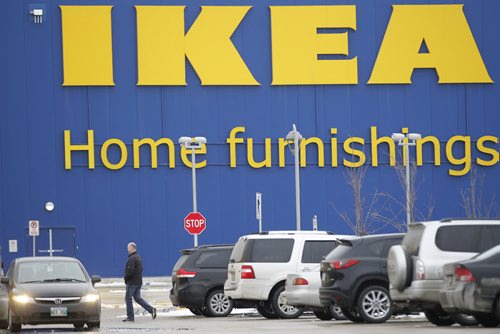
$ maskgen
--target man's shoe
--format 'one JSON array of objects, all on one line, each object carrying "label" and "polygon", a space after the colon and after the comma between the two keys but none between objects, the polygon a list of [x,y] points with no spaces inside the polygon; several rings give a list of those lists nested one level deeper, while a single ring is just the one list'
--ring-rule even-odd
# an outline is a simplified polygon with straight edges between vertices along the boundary
[{"label": "man's shoe", "polygon": [[135,322],[135,320],[133,319],[126,318],[121,321],[123,322]]},{"label": "man's shoe", "polygon": [[152,313],[151,313],[153,321],[155,318],[156,320],[157,312],[156,308],[153,308]]}]

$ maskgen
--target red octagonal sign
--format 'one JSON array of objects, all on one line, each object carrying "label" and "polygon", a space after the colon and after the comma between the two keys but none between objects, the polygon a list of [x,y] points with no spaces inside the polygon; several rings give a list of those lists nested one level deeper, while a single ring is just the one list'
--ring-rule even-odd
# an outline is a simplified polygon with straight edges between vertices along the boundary
[{"label": "red octagonal sign", "polygon": [[202,233],[205,229],[206,227],[206,220],[204,216],[200,213],[198,212],[191,212],[185,217],[184,222],[184,228],[192,235],[198,235]]}]

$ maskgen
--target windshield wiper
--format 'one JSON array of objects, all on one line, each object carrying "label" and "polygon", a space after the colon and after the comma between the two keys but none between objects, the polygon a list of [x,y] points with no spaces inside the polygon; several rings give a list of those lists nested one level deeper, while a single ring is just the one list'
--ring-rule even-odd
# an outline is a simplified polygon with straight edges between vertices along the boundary
[{"label": "windshield wiper", "polygon": [[45,282],[81,282],[83,283],[87,281],[71,278],[56,278],[54,279],[46,279],[42,281]]},{"label": "windshield wiper", "polygon": [[33,280],[31,281],[23,281],[18,283],[23,284],[38,283],[42,283],[45,281],[39,280]]}]

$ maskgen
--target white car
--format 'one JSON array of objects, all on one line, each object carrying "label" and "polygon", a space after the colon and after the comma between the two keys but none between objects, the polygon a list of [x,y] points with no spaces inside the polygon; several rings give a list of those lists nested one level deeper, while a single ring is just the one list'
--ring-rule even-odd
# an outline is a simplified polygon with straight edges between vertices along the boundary
[{"label": "white car", "polygon": [[236,244],[231,255],[228,267],[228,278],[225,283],[224,290],[225,295],[233,299],[254,303],[259,313],[267,318],[282,318],[287,319],[296,318],[302,314],[303,308],[287,305],[283,297],[287,275],[291,273],[297,273],[310,272],[319,265],[323,257],[336,247],[338,239],[346,236],[320,231],[274,231],[242,236]]},{"label": "white car", "polygon": [[327,307],[321,304],[319,297],[319,289],[321,285],[320,269],[321,265],[316,265],[311,271],[298,273],[288,274],[286,279],[285,290],[283,297],[287,305],[295,306],[301,308],[312,310],[316,317],[322,320],[329,320],[333,319],[338,320],[346,320],[339,307],[334,305]]}]

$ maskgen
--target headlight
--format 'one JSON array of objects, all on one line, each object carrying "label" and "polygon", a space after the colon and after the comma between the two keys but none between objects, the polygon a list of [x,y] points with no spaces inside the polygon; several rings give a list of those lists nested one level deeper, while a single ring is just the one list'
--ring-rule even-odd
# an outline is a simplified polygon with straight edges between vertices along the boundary
[{"label": "headlight", "polygon": [[92,303],[98,301],[100,298],[99,294],[89,294],[87,295],[82,297],[81,301],[83,302],[87,302]]},{"label": "headlight", "polygon": [[18,303],[23,304],[30,303],[34,301],[33,298],[27,295],[14,295],[13,298],[14,301]]}]

